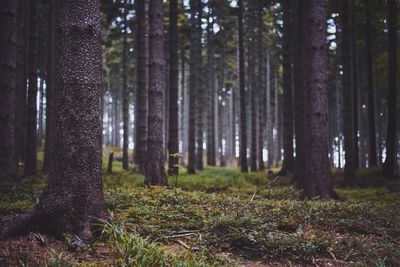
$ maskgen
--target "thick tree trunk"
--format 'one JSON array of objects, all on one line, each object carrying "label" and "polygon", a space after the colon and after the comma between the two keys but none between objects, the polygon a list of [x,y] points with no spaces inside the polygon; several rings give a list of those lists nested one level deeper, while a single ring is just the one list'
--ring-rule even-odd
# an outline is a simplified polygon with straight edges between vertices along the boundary
[{"label": "thick tree trunk", "polygon": [[352,86],[352,61],[351,32],[352,27],[350,17],[350,2],[346,0],[342,0],[342,50],[343,74],[343,126],[344,140],[345,160],[344,175],[345,183],[349,186],[353,185],[355,177],[355,148],[353,132],[354,133],[353,97]]},{"label": "thick tree trunk", "polygon": [[327,69],[326,44],[326,19],[325,2],[318,0],[308,0],[305,4],[307,12],[307,28],[309,31],[309,35],[307,39],[306,53],[309,60],[306,64],[308,65],[306,78],[307,84],[307,118],[306,122],[307,132],[306,141],[307,147],[304,186],[304,193],[306,197],[311,198],[318,197],[322,199],[329,199],[333,197],[333,193],[328,154],[328,107],[326,76]]},{"label": "thick tree trunk", "polygon": [[17,1],[13,0],[5,0],[0,2],[0,96],[0,171],[0,183],[7,182],[16,182],[18,178],[18,162],[15,138],[16,106],[16,92],[17,84],[16,85],[17,72]]},{"label": "thick tree trunk", "polygon": [[47,66],[46,89],[46,112],[45,141],[44,156],[43,171],[47,172],[51,163],[52,157],[52,152],[54,140],[55,118],[55,99],[56,95],[55,70],[55,41],[56,36],[55,27],[56,19],[55,4],[56,6],[55,0],[48,0],[49,8],[48,12],[47,45]]},{"label": "thick tree trunk", "polygon": [[283,3],[284,17],[283,40],[283,47],[282,51],[283,55],[283,142],[284,156],[282,165],[281,174],[285,175],[294,173],[295,167],[293,152],[294,152],[293,143],[293,91],[292,62],[293,64],[292,55],[293,48],[292,46],[293,42],[292,37],[293,30],[292,11],[292,0],[285,0]]},{"label": "thick tree trunk", "polygon": [[178,51],[179,45],[177,23],[178,11],[177,4],[177,0],[171,0],[169,10],[170,17],[169,28],[169,128],[168,150],[169,156],[169,173],[178,174],[179,169],[177,165],[179,164],[179,158],[177,154],[179,153],[179,129],[178,120],[179,122],[178,113]]},{"label": "thick tree trunk", "polygon": [[216,166],[216,159],[215,128],[215,100],[216,96],[215,87],[214,54],[213,34],[214,36],[213,27],[214,25],[212,15],[212,10],[210,6],[207,33],[207,67],[208,85],[208,89],[207,96],[208,94],[207,125],[207,165],[212,166]]},{"label": "thick tree trunk", "polygon": [[374,82],[373,81],[373,70],[372,47],[371,30],[372,30],[370,18],[370,9],[368,0],[366,4],[366,43],[367,75],[368,105],[368,141],[369,145],[368,156],[368,166],[370,167],[377,166],[377,152],[376,133],[375,110]]},{"label": "thick tree trunk", "polygon": [[198,24],[196,19],[197,9],[198,0],[190,0],[190,10],[191,14],[190,21],[190,56],[189,69],[190,73],[189,80],[189,116],[188,139],[188,164],[187,169],[189,174],[194,174],[196,166],[196,110],[197,96],[199,84],[197,61],[197,35],[198,33],[197,28]]},{"label": "thick tree trunk", "polygon": [[37,121],[37,94],[38,88],[37,84],[38,72],[37,56],[38,44],[38,39],[37,35],[38,29],[37,22],[38,24],[38,6],[39,4],[37,0],[32,0],[30,3],[30,11],[29,34],[29,82],[27,106],[26,137],[25,150],[25,154],[24,177],[28,176],[35,175],[37,168],[36,163],[37,159],[36,152],[36,141],[37,137],[36,133]]},{"label": "thick tree trunk", "polygon": [[56,101],[57,105],[54,149],[59,153],[54,153],[54,158],[50,167],[49,184],[31,213],[3,219],[0,223],[0,239],[35,231],[49,232],[60,236],[64,233],[76,234],[83,239],[91,239],[90,223],[96,219],[108,219],[108,214],[104,202],[102,189],[101,166],[102,157],[101,144],[100,98],[101,62],[100,31],[100,1],[92,1],[80,2],[72,0],[67,0],[57,4],[58,14],[58,29],[60,29],[60,38],[57,42],[57,88],[58,92]]},{"label": "thick tree trunk", "polygon": [[165,158],[164,149],[164,132],[163,128],[164,114],[164,66],[163,27],[163,0],[150,0],[149,13],[150,38],[149,39],[149,71],[148,118],[148,139],[147,156],[145,177],[147,183],[151,185],[167,185],[167,179],[164,167]]},{"label": "thick tree trunk", "polygon": [[147,127],[148,99],[148,88],[147,79],[148,75],[147,66],[147,39],[146,35],[147,29],[147,15],[145,1],[136,1],[136,19],[137,23],[136,38],[137,51],[136,56],[136,68],[137,72],[136,79],[137,86],[135,106],[135,145],[134,162],[137,166],[139,172],[144,172],[145,168],[147,145],[147,137],[148,131]]},{"label": "thick tree trunk", "polygon": [[247,120],[246,101],[245,78],[244,67],[245,69],[244,61],[244,57],[243,24],[243,5],[242,0],[238,0],[238,5],[239,9],[238,16],[238,35],[239,57],[239,76],[240,106],[240,162],[241,172],[248,172],[247,153]]},{"label": "thick tree trunk", "polygon": [[397,38],[398,26],[399,6],[398,1],[394,0],[388,0],[389,18],[388,16],[389,39],[388,55],[389,61],[389,69],[388,84],[389,88],[388,99],[388,124],[387,128],[386,151],[386,160],[384,166],[384,172],[387,177],[394,177],[396,169],[397,154],[396,149],[396,130],[397,114],[396,116],[397,94],[396,89],[398,85],[398,75],[397,60],[398,56],[397,52],[398,42]]},{"label": "thick tree trunk", "polygon": [[128,51],[127,38],[128,32],[127,34],[128,24],[127,26],[128,20],[127,18],[128,14],[128,6],[129,0],[125,0],[124,13],[124,29],[123,36],[122,67],[122,98],[123,104],[122,102],[123,130],[123,153],[122,164],[124,170],[129,170],[129,156],[128,152],[129,140],[129,94],[127,81],[128,61]]}]

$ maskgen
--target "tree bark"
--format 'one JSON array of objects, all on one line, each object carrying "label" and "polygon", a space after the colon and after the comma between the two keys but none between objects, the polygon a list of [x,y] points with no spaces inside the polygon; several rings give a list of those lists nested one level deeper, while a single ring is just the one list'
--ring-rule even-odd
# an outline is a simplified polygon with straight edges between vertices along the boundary
[{"label": "tree bark", "polygon": [[54,158],[50,166],[49,183],[32,212],[14,217],[4,218],[0,223],[0,239],[23,234],[33,231],[40,231],[60,236],[64,233],[71,233],[77,235],[84,240],[92,238],[90,223],[96,219],[108,219],[108,214],[104,201],[102,189],[101,166],[102,156],[101,147],[101,114],[100,100],[101,96],[100,83],[101,79],[100,12],[100,1],[82,1],[66,0],[57,4],[58,26],[60,37],[57,41],[57,95],[56,102],[57,106],[54,150],[59,153],[54,153]]},{"label": "tree bark", "polygon": [[284,155],[281,172],[282,175],[292,174],[295,170],[295,165],[293,153],[294,152],[293,143],[293,82],[292,72],[293,61],[292,46],[293,42],[292,38],[293,30],[293,26],[292,15],[293,13],[291,0],[284,0],[283,3],[284,20],[283,33],[283,46],[282,50],[283,62],[283,141]]},{"label": "tree bark", "polygon": [[239,76],[240,106],[240,162],[241,172],[248,172],[247,151],[247,124],[246,97],[244,67],[245,69],[244,60],[244,53],[243,30],[243,5],[242,0],[238,0],[238,35],[239,57]]},{"label": "tree bark", "polygon": [[127,26],[128,20],[127,18],[128,14],[128,6],[129,0],[125,0],[124,3],[125,4],[124,9],[124,28],[123,37],[122,66],[122,98],[123,104],[122,102],[123,116],[123,155],[122,164],[124,170],[129,170],[129,156],[128,152],[129,140],[129,94],[127,81],[128,61],[128,51],[127,38],[128,32],[127,34],[128,24]]},{"label": "tree bark", "polygon": [[18,160],[16,152],[15,132],[16,112],[16,98],[17,58],[17,1],[13,0],[5,0],[0,2],[0,96],[0,171],[0,183],[7,182],[16,182],[18,179]]},{"label": "tree bark", "polygon": [[149,24],[150,28],[149,49],[149,83],[148,106],[148,139],[147,156],[145,177],[147,183],[151,185],[167,185],[167,179],[164,168],[165,157],[164,150],[164,132],[163,128],[164,114],[164,67],[165,66],[164,59],[163,34],[163,0],[150,0],[149,11]]},{"label": "tree bark", "polygon": [[38,20],[38,6],[39,4],[37,0],[32,0],[30,3],[29,40],[29,85],[28,89],[27,112],[26,131],[25,154],[24,177],[28,176],[35,175],[37,170],[36,161],[37,161],[36,148],[37,133],[36,129],[37,125],[37,94],[38,88],[37,84],[38,72],[37,56],[38,48],[38,38],[37,36],[38,28],[37,24]]},{"label": "tree bark", "polygon": [[383,167],[385,176],[390,177],[395,177],[397,156],[396,147],[396,132],[397,112],[396,114],[397,106],[397,93],[396,89],[398,85],[398,71],[397,60],[398,56],[397,52],[398,46],[398,27],[399,5],[397,0],[388,0],[388,11],[389,9],[388,24],[389,42],[388,51],[389,57],[388,94],[388,123],[387,127],[386,150],[386,159]]},{"label": "tree bark", "polygon": [[348,0],[342,0],[342,48],[343,76],[343,123],[344,145],[345,155],[344,178],[346,185],[350,186],[353,185],[355,177],[355,148],[353,132],[354,134],[354,125],[352,81],[352,59],[351,34],[350,3]]},{"label": "tree bark", "polygon": [[136,1],[136,17],[137,23],[136,38],[137,42],[136,67],[137,72],[136,79],[137,87],[135,107],[135,146],[134,161],[138,168],[139,172],[143,173],[145,169],[146,154],[147,148],[147,137],[148,131],[147,127],[148,99],[148,88],[147,79],[148,75],[147,66],[147,52],[148,54],[146,33],[147,31],[147,15],[145,1]]},{"label": "tree bark", "polygon": [[169,29],[169,137],[168,141],[169,165],[169,173],[172,171],[173,174],[178,174],[179,169],[177,165],[179,164],[179,158],[177,154],[179,153],[179,129],[178,120],[179,122],[178,113],[178,51],[179,45],[178,34],[177,21],[178,13],[177,0],[170,0],[169,12],[170,16]]},{"label": "tree bark", "polygon": [[368,162],[368,166],[371,167],[377,166],[377,152],[376,133],[375,110],[374,82],[373,81],[373,70],[372,47],[371,30],[372,30],[370,18],[370,13],[369,0],[366,3],[366,43],[367,75],[367,80],[368,102],[368,139],[369,143]]},{"label": "tree bark", "polygon": [[325,2],[318,0],[308,0],[305,4],[307,15],[307,28],[309,32],[307,39],[306,53],[309,60],[306,64],[308,65],[306,77],[307,91],[307,119],[306,123],[307,131],[306,141],[307,147],[304,186],[304,193],[307,198],[314,198],[329,199],[333,197],[333,192],[329,161],[328,155],[329,151],[328,146],[328,106],[326,76],[327,69],[326,60],[326,19]]}]

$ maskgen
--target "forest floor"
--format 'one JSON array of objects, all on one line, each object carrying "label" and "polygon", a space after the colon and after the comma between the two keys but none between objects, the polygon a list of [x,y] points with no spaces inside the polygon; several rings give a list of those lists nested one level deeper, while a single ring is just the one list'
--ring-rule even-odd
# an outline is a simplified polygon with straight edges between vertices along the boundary
[{"label": "forest floor", "polygon": [[[0,266],[297,266],[400,266],[400,184],[381,180],[377,169],[358,172],[358,188],[336,190],[341,199],[332,201],[300,200],[301,191],[289,185],[288,177],[280,177],[269,186],[256,194],[253,200],[249,201],[256,189],[268,184],[272,179],[262,172],[242,174],[236,169],[209,167],[195,175],[187,175],[183,168],[177,180],[178,188],[174,190],[175,178],[170,176],[168,188],[143,186],[143,176],[123,171],[120,162],[115,161],[113,174],[104,176],[105,187],[104,191],[106,202],[112,216],[111,222],[105,224],[101,234],[93,244],[72,249],[71,242],[74,238],[66,236],[60,240],[45,235],[32,233],[27,236],[0,242]],[[26,179],[19,187],[0,188],[0,216],[27,212],[33,207],[46,183],[44,174]],[[334,171],[335,185],[341,185],[341,174]]]}]

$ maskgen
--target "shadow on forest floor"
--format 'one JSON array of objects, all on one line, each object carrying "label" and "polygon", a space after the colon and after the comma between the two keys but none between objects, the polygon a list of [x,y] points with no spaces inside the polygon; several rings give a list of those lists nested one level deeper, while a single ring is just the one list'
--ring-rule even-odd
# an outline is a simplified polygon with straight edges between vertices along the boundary
[{"label": "shadow on forest floor", "polygon": [[[91,246],[80,252],[69,252],[68,237],[60,241],[46,236],[34,234],[21,238],[0,242],[0,265],[41,266],[111,266],[127,265],[134,266],[282,266],[299,264],[348,266],[359,265],[393,266],[400,262],[400,195],[399,184],[387,184],[381,179],[378,187],[370,187],[362,182],[377,178],[378,172],[374,170],[358,172],[358,178],[365,188],[335,189],[345,201],[318,201],[312,200],[300,201],[300,191],[290,186],[287,177],[281,177],[268,188],[259,193],[239,217],[238,212],[245,205],[256,188],[270,182],[265,173],[259,172],[244,175],[233,169],[208,167],[202,172],[195,175],[187,175],[183,168],[178,179],[178,190],[173,190],[174,179],[170,179],[170,188],[155,187],[149,188],[142,186],[144,180],[141,175],[123,171],[118,160],[114,165],[114,174],[104,176],[106,203],[112,215],[112,222],[107,224],[101,237]],[[0,216],[26,212],[32,208],[45,184],[46,176],[41,175],[25,180],[23,184],[14,188],[2,188],[0,194]],[[335,184],[340,184],[340,173],[334,173]]]}]

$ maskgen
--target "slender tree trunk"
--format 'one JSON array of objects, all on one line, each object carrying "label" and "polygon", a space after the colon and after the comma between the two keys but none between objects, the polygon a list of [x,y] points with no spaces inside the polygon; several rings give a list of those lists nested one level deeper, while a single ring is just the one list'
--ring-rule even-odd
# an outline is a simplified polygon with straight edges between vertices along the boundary
[{"label": "slender tree trunk", "polygon": [[372,50],[371,29],[369,0],[366,3],[366,47],[367,51],[366,55],[367,61],[367,79],[368,101],[368,134],[369,147],[368,158],[368,163],[369,167],[377,166],[377,153],[376,134],[375,111],[374,83],[373,80],[373,67]]},{"label": "slender tree trunk", "polygon": [[267,79],[266,83],[267,88],[266,97],[266,111],[267,119],[266,117],[267,138],[267,147],[268,153],[267,168],[271,168],[273,164],[273,120],[271,104],[272,95],[271,92],[272,92],[271,87],[271,64],[270,55],[268,52],[267,57],[267,66],[266,75]]},{"label": "slender tree trunk", "polygon": [[16,182],[18,179],[18,160],[16,152],[15,132],[16,112],[16,90],[17,86],[16,82],[17,74],[17,14],[17,1],[13,0],[5,0],[0,2],[0,96],[0,170],[0,183],[7,182]]},{"label": "slender tree trunk", "polygon": [[94,218],[107,219],[108,215],[102,192],[101,165],[102,155],[101,151],[100,92],[101,55],[100,38],[100,5],[99,1],[80,2],[71,0],[66,0],[61,3],[57,3],[57,8],[60,8],[58,15],[58,27],[61,32],[57,47],[58,51],[57,100],[57,105],[55,137],[55,153],[50,169],[48,186],[40,198],[39,202],[30,213],[8,218],[0,222],[0,239],[35,231],[49,232],[61,237],[63,233],[71,233],[77,235],[84,240],[92,237],[90,225]]},{"label": "slender tree trunk", "polygon": [[179,129],[178,120],[179,122],[178,113],[178,53],[179,43],[178,36],[177,19],[178,15],[177,0],[171,0],[169,10],[170,17],[169,28],[169,137],[168,141],[169,165],[169,173],[173,174],[177,174],[179,170],[178,166],[179,162],[179,158],[177,154],[179,153]]},{"label": "slender tree trunk", "polygon": [[40,148],[42,148],[43,144],[43,139],[44,135],[43,130],[43,110],[44,100],[44,81],[43,77],[40,77],[39,96],[39,106],[38,127],[37,142],[37,146]]},{"label": "slender tree trunk", "polygon": [[113,134],[114,138],[113,146],[116,147],[120,147],[120,133],[119,135],[120,129],[120,115],[119,108],[120,88],[120,82],[116,83],[116,84],[113,100],[113,109],[114,107],[113,114],[114,121]]},{"label": "slender tree trunk", "polygon": [[187,91],[185,79],[186,79],[185,66],[186,65],[185,52],[186,51],[183,44],[181,44],[180,56],[181,70],[181,106],[181,113],[180,111],[181,117],[181,125],[180,123],[181,131],[182,152],[181,163],[183,165],[185,165],[187,152],[187,145],[188,141],[187,136],[187,113],[188,115],[187,108]]},{"label": "slender tree trunk", "polygon": [[216,166],[216,155],[215,146],[216,148],[215,139],[215,100],[216,96],[215,89],[214,56],[214,52],[213,35],[214,35],[213,31],[214,23],[212,15],[212,8],[210,7],[207,32],[207,65],[208,87],[208,95],[207,124],[208,122],[207,131],[207,165],[212,166]]},{"label": "slender tree trunk", "polygon": [[56,90],[55,83],[55,37],[55,23],[56,19],[55,15],[55,0],[48,0],[49,9],[48,10],[47,47],[47,65],[46,88],[46,116],[45,137],[44,160],[43,167],[43,171],[46,172],[49,170],[49,165],[51,164],[52,156],[51,157],[54,138],[55,118],[54,112],[55,108],[55,104],[54,102]]},{"label": "slender tree trunk", "polygon": [[197,11],[197,0],[190,0],[190,10],[191,14],[190,21],[190,63],[189,92],[189,116],[188,139],[188,164],[187,169],[189,174],[194,174],[196,166],[196,111],[197,95],[199,84],[197,61],[197,51],[198,31],[197,29],[198,23],[196,19]]},{"label": "slender tree trunk", "polygon": [[[256,74],[256,69],[255,71],[256,63],[255,65],[256,58],[254,48],[257,44],[255,38],[254,30],[249,34],[253,35],[251,37],[252,42],[250,42],[248,50],[249,54],[249,61],[252,63],[248,66],[250,85],[251,90],[250,93],[250,109],[251,115],[250,113],[251,119],[250,118],[251,126],[251,130],[250,135],[251,139],[250,154],[250,169],[252,173],[258,170],[257,161],[257,157],[258,155],[257,150],[258,146],[257,144],[258,138],[257,134],[258,134],[257,124],[258,120],[258,108],[257,104],[258,90]],[[254,23],[254,19],[250,19],[250,23]],[[256,9],[251,11],[256,12]]]},{"label": "slender tree trunk", "polygon": [[128,6],[126,5],[130,3],[130,0],[125,0],[124,15],[124,24],[123,41],[122,62],[123,60],[122,69],[122,98],[123,104],[122,102],[123,116],[123,155],[122,164],[124,170],[129,170],[129,156],[128,152],[129,140],[129,94],[127,82],[128,60],[128,55],[127,34],[128,36],[127,30],[128,24],[127,26],[128,20],[127,18],[128,14]]},{"label": "slender tree trunk", "polygon": [[29,86],[28,91],[27,114],[26,134],[25,155],[24,176],[30,176],[36,174],[36,142],[37,112],[37,90],[38,92],[37,83],[38,74],[37,59],[37,33],[38,29],[37,25],[38,7],[39,3],[35,0],[30,1],[30,7],[29,40]]},{"label": "slender tree trunk", "polygon": [[353,185],[355,177],[355,148],[353,132],[354,133],[353,97],[352,86],[352,58],[351,33],[350,6],[350,2],[346,0],[342,0],[342,47],[343,75],[343,124],[344,140],[345,160],[344,175],[345,183],[349,186]]},{"label": "slender tree trunk", "polygon": [[293,143],[293,88],[292,65],[293,61],[292,56],[293,47],[292,46],[293,42],[292,37],[293,29],[292,13],[293,15],[292,5],[293,5],[291,0],[285,0],[283,3],[284,17],[283,40],[283,47],[282,51],[283,55],[283,140],[284,156],[282,165],[281,174],[285,175],[294,173],[295,167],[293,152],[294,152]]},{"label": "slender tree trunk", "polygon": [[329,199],[333,197],[333,193],[328,154],[328,106],[326,78],[327,67],[326,44],[326,12],[325,8],[326,2],[318,0],[308,0],[305,4],[307,15],[307,28],[309,32],[307,39],[306,53],[309,60],[306,64],[308,65],[306,78],[308,87],[307,90],[307,122],[306,120],[307,132],[306,141],[307,147],[304,186],[304,193],[306,197],[311,198],[318,197],[322,199]]},{"label": "slender tree trunk", "polygon": [[145,168],[147,145],[147,130],[148,97],[147,95],[148,91],[147,76],[148,78],[147,65],[147,39],[146,35],[147,29],[147,16],[145,0],[136,2],[136,13],[137,25],[136,36],[137,48],[136,61],[137,65],[136,67],[137,73],[136,77],[137,89],[135,107],[135,145],[134,162],[137,164],[139,172],[144,172]]},{"label": "slender tree trunk", "polygon": [[164,87],[164,64],[163,29],[163,0],[150,0],[149,13],[150,38],[149,41],[149,71],[148,120],[148,143],[147,154],[146,171],[145,175],[147,183],[151,185],[167,185],[167,178],[165,174],[164,165],[165,160],[164,157],[164,133],[163,129],[164,111],[163,97]]},{"label": "slender tree trunk", "polygon": [[353,100],[353,126],[354,150],[355,150],[354,154],[355,160],[354,164],[356,169],[360,167],[359,140],[358,134],[359,132],[359,128],[358,97],[358,91],[357,68],[357,55],[356,32],[356,25],[354,5],[354,1],[350,1],[350,16],[351,32],[350,30],[351,38],[351,47],[352,55],[351,59],[352,59],[351,67]]},{"label": "slender tree trunk", "polygon": [[396,112],[397,98],[397,93],[396,89],[398,86],[398,73],[397,60],[398,56],[397,52],[398,46],[398,27],[399,5],[397,0],[388,0],[388,5],[389,13],[388,20],[389,44],[388,48],[389,60],[389,68],[388,85],[389,89],[388,98],[388,123],[387,127],[386,150],[386,160],[383,167],[385,176],[390,177],[395,177],[397,156],[396,147],[396,134],[397,116]]}]

